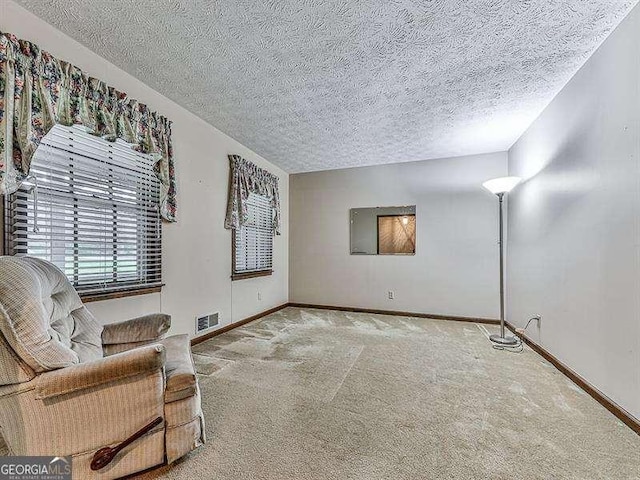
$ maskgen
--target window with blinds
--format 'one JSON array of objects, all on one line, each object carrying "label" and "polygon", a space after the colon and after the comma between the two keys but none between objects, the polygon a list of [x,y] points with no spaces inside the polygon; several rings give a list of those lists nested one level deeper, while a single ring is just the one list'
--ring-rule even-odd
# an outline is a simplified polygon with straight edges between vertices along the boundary
[{"label": "window with blinds", "polygon": [[247,203],[249,218],[245,225],[238,229],[234,230],[233,241],[233,275],[236,279],[259,274],[268,274],[272,272],[273,228],[273,209],[270,198],[259,194],[250,193]]},{"label": "window with blinds", "polygon": [[86,133],[81,126],[68,127],[56,125],[43,139],[32,160],[30,174],[20,190],[6,198],[5,213],[6,251],[10,254],[35,256],[52,262],[64,272],[80,293],[97,294],[133,289],[156,287],[161,285],[161,224],[159,208],[160,184],[154,170],[154,161],[151,156],[139,153],[122,141],[110,142]]}]

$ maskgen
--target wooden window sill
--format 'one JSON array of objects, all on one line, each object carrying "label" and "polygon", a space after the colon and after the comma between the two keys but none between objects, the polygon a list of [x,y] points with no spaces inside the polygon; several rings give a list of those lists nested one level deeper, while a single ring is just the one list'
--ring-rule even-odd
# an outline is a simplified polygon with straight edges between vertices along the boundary
[{"label": "wooden window sill", "polygon": [[162,286],[132,288],[102,293],[79,293],[81,300],[85,303],[121,298],[132,296],[135,296],[161,292]]},{"label": "wooden window sill", "polygon": [[232,281],[234,281],[246,279],[259,277],[268,276],[272,275],[273,270],[264,270],[260,271],[241,273],[234,273],[231,277]]}]

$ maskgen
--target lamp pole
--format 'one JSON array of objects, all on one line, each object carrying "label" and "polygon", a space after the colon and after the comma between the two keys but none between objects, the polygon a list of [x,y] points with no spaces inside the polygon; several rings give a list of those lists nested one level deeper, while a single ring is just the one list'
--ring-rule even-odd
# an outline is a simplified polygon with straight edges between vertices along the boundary
[{"label": "lamp pole", "polygon": [[516,345],[518,342],[514,336],[505,336],[505,310],[504,287],[504,266],[503,215],[503,200],[505,192],[498,192],[496,194],[499,200],[499,255],[500,277],[499,288],[500,286],[500,334],[495,334],[490,336],[490,341],[503,345]]}]

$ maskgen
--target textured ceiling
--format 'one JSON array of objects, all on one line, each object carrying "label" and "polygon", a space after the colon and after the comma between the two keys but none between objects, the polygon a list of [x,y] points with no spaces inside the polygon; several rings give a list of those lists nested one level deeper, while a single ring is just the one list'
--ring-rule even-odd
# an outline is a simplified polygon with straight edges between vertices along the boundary
[{"label": "textured ceiling", "polygon": [[72,37],[289,172],[296,172],[417,160],[507,150],[517,138],[638,0],[224,0],[215,1],[195,0],[93,0],[17,0],[22,5]]}]

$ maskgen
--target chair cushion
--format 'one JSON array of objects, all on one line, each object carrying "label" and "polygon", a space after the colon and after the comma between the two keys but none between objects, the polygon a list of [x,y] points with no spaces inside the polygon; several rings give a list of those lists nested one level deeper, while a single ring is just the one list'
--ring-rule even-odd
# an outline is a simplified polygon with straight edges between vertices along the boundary
[{"label": "chair cushion", "polygon": [[189,336],[185,334],[168,337],[157,342],[165,346],[166,352],[165,372],[166,378],[165,403],[174,402],[195,395],[197,391],[197,383],[195,369],[192,359]]},{"label": "chair cushion", "polygon": [[77,293],[63,272],[51,263],[32,257],[17,257],[5,256],[0,258],[0,300],[5,312],[0,322],[0,330],[11,347],[35,372],[42,372],[100,358],[102,357],[101,334],[102,328],[91,314],[83,305]]}]

